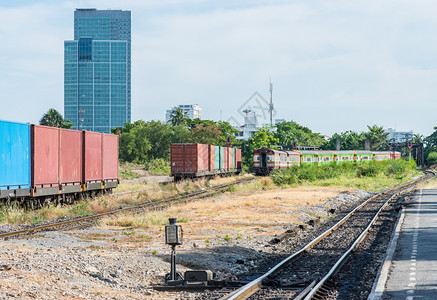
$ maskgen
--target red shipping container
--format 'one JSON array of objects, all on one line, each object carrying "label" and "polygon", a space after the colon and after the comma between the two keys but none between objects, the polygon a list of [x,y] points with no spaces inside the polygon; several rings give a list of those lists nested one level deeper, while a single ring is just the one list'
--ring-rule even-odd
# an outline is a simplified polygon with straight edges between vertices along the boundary
[{"label": "red shipping container", "polygon": [[56,186],[59,182],[59,129],[54,127],[41,126],[37,125],[31,125],[31,148],[32,166],[31,170],[32,186],[39,187]]},{"label": "red shipping container", "polygon": [[59,161],[59,179],[61,184],[77,183],[80,184],[82,180],[82,168],[83,164],[82,149],[82,131],[71,130],[65,129],[59,129],[60,136]]},{"label": "red shipping container", "polygon": [[241,170],[242,165],[241,160],[241,149],[238,149],[237,147],[236,152],[236,168],[239,170]]},{"label": "red shipping container", "polygon": [[208,169],[208,145],[200,144],[190,144],[171,144],[171,169],[172,173],[186,173],[190,174],[198,172],[207,171]]},{"label": "red shipping container", "polygon": [[108,134],[103,134],[103,180],[118,180],[118,160],[119,148],[118,135]]},{"label": "red shipping container", "polygon": [[101,181],[102,179],[102,145],[103,147],[102,138],[102,133],[91,132],[89,131],[84,131],[84,182]]},{"label": "red shipping container", "polygon": [[215,169],[215,146],[213,145],[209,145],[209,170],[212,171]]},{"label": "red shipping container", "polygon": [[229,147],[224,147],[224,168],[225,170],[229,170]]}]

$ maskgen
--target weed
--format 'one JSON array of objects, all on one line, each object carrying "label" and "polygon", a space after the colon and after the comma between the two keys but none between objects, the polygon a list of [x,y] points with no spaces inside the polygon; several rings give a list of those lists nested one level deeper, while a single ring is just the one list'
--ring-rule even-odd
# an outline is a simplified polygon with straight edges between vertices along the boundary
[{"label": "weed", "polygon": [[233,239],[228,235],[226,235],[224,238],[225,241],[229,242]]},{"label": "weed", "polygon": [[242,239],[243,235],[242,237],[242,234],[239,233],[239,235],[238,233],[236,238],[238,239]]},{"label": "weed", "polygon": [[227,190],[229,190],[227,191],[232,193],[236,191],[236,189],[234,185],[233,184],[229,186]]},{"label": "weed", "polygon": [[130,231],[124,230],[122,232],[123,235],[132,236],[136,234],[136,231],[134,230]]},{"label": "weed", "polygon": [[205,241],[208,245],[210,242],[210,241],[207,237],[207,239],[205,239]]},{"label": "weed", "polygon": [[156,255],[157,254],[157,250],[153,250],[151,253],[153,254],[151,255]]},{"label": "weed", "polygon": [[115,237],[111,240],[115,243],[119,242],[117,241],[119,240]]}]

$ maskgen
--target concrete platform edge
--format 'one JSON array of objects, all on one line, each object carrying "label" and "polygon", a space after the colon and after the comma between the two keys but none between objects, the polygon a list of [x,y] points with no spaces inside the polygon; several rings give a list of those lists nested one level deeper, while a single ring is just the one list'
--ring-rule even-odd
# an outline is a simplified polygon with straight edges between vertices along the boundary
[{"label": "concrete platform edge", "polygon": [[388,276],[389,270],[392,263],[393,255],[395,251],[400,231],[404,220],[405,214],[405,210],[403,207],[399,213],[398,220],[394,230],[391,237],[389,246],[386,252],[385,259],[378,272],[377,277],[373,285],[372,290],[367,299],[370,300],[378,300],[382,297],[385,287]]}]

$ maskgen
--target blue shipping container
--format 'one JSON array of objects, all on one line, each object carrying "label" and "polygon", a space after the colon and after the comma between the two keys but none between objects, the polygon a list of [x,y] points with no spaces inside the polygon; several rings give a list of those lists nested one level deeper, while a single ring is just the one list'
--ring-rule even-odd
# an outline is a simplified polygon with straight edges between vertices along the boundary
[{"label": "blue shipping container", "polygon": [[19,123],[4,121],[0,121],[0,189],[15,189],[30,188],[31,182],[31,157],[30,153],[31,149],[30,140],[30,125],[28,124]]}]

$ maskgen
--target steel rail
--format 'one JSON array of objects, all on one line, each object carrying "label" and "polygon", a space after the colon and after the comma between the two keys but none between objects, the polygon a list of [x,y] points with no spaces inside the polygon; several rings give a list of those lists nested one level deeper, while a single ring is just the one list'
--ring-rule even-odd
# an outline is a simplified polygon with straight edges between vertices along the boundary
[{"label": "steel rail", "polygon": [[[197,197],[201,195],[206,195],[210,192],[215,190],[219,190],[230,186],[236,184],[238,184],[254,180],[254,178],[245,178],[232,183],[213,186],[208,189],[204,189],[187,194],[172,197],[153,202],[148,202],[133,206],[116,209],[110,211],[88,216],[77,218],[75,219],[37,226],[16,231],[3,233],[0,233],[0,238],[4,238],[26,234],[32,234],[39,231],[70,225],[76,223],[93,220],[99,219],[103,217],[125,212],[127,212],[139,209],[154,208],[162,207],[169,203],[186,200],[193,197]],[[80,228],[86,225],[79,225]]]},{"label": "steel rail", "polygon": [[375,215],[366,228],[354,242],[351,246],[340,258],[334,265],[331,269],[315,286],[306,296],[304,299],[307,300],[311,299],[320,289],[326,282],[330,278],[335,274],[349,256],[354,249],[363,241],[368,232],[372,227],[379,217],[382,211],[392,199],[396,197],[400,194],[406,190],[404,190],[393,195],[382,205]]},{"label": "steel rail", "polygon": [[286,258],[276,265],[266,273],[231,293],[220,298],[222,300],[237,300],[246,299],[257,292],[261,288],[263,280],[274,274],[299,257],[306,252],[309,252],[311,248],[330,234],[339,227],[351,217],[356,211],[360,209],[364,206],[369,202],[383,195],[397,190],[410,185],[413,185],[424,179],[422,176],[421,178],[408,182],[404,184],[380,193],[368,199],[358,206],[334,225],[330,228],[317,237],[298,251]]}]

